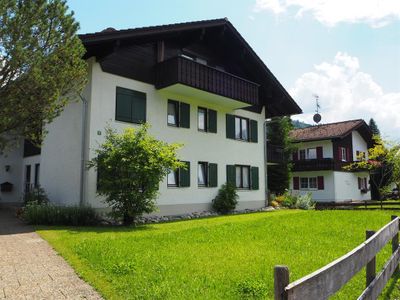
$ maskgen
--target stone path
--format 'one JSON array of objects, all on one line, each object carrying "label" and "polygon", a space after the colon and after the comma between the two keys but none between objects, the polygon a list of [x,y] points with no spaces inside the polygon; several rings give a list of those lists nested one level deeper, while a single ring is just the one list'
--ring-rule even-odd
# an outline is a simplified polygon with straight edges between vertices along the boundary
[{"label": "stone path", "polygon": [[32,227],[25,225],[14,217],[13,211],[8,209],[0,208],[0,299],[102,299],[96,291],[89,285],[79,278],[72,268],[53,250],[49,244],[33,231]]}]

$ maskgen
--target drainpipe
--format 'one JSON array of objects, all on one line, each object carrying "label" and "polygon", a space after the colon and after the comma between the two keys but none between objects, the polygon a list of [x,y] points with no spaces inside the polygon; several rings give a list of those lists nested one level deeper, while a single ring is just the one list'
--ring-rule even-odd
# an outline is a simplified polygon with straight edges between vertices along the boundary
[{"label": "drainpipe", "polygon": [[81,95],[79,93],[79,96],[82,102],[82,113],[81,120],[82,124],[81,135],[81,160],[80,181],[80,186],[79,205],[84,207],[85,201],[84,189],[85,177],[85,172],[86,164],[85,166],[86,149],[85,145],[86,141],[86,134],[87,112],[88,101]]}]

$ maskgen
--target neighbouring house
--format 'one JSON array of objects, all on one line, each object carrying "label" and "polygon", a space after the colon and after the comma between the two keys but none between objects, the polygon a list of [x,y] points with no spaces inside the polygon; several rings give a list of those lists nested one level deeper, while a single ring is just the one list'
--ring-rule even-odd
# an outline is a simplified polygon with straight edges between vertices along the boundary
[{"label": "neighbouring house", "polygon": [[21,141],[19,147],[0,157],[0,183],[7,182],[8,190],[0,193],[1,202],[12,202],[21,201],[23,193],[40,184],[45,190],[52,202],[65,205],[83,204],[98,208],[107,208],[96,194],[97,173],[94,169],[87,170],[84,165],[95,155],[94,151],[104,139],[105,127],[109,125],[118,130],[147,122],[151,125],[150,133],[159,139],[169,142],[182,142],[184,146],[179,153],[180,158],[189,167],[170,174],[160,185],[160,195],[158,201],[159,213],[163,215],[206,210],[222,184],[228,181],[237,185],[239,197],[239,208],[259,208],[266,205],[265,179],[265,145],[264,120],[273,116],[300,114],[300,108],[243,38],[227,19],[211,20],[123,30],[108,28],[101,32],[79,35],[86,49],[85,58],[88,64],[88,83],[80,98],[68,105],[62,114],[46,128],[48,133],[40,150],[27,141]]},{"label": "neighbouring house", "polygon": [[289,188],[295,193],[304,194],[311,191],[313,200],[319,202],[337,202],[355,200],[371,200],[369,173],[365,170],[351,171],[344,170],[343,167],[355,161],[362,159],[368,159],[368,148],[372,147],[373,142],[372,133],[368,125],[361,119],[334,123],[311,126],[306,128],[291,130],[290,136],[298,149],[294,151],[292,160],[293,166],[292,180]]}]

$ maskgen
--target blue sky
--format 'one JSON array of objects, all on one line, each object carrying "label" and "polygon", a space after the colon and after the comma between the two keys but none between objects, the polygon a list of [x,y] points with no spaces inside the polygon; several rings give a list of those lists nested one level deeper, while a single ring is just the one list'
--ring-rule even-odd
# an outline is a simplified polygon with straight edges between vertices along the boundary
[{"label": "blue sky", "polygon": [[400,1],[392,0],[323,0],[319,1],[293,0],[193,1],[182,1],[178,0],[158,1],[99,0],[95,1],[69,0],[68,4],[81,26],[80,33],[85,33],[99,31],[107,27],[122,29],[189,21],[227,17],[264,61],[270,69],[303,109],[304,115],[294,117],[311,123],[314,106],[313,94],[318,94],[321,100],[323,123],[355,118],[375,119],[386,137],[393,139],[400,139]]}]

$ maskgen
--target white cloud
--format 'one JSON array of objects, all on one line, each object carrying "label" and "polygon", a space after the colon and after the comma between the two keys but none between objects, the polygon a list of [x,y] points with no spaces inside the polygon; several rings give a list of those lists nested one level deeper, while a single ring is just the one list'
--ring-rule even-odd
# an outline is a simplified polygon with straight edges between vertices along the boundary
[{"label": "white cloud", "polygon": [[254,12],[271,11],[276,14],[282,14],[292,8],[296,10],[295,16],[301,18],[305,13],[309,13],[320,22],[328,26],[334,26],[338,23],[342,22],[351,23],[366,23],[374,27],[381,27],[387,25],[391,20],[400,18],[400,0],[256,0],[254,8]]},{"label": "white cloud", "polygon": [[371,75],[360,71],[360,64],[357,57],[353,57],[345,53],[338,52],[332,62],[325,62],[314,66],[314,71],[305,73],[296,81],[294,86],[289,92],[298,103],[305,113],[294,118],[313,124],[312,119],[315,108],[315,102],[313,94],[319,95],[321,107],[322,122],[326,123],[361,118],[368,122],[370,118],[374,118],[383,134],[392,139],[400,139],[400,92],[385,93],[380,85],[374,81]]}]

